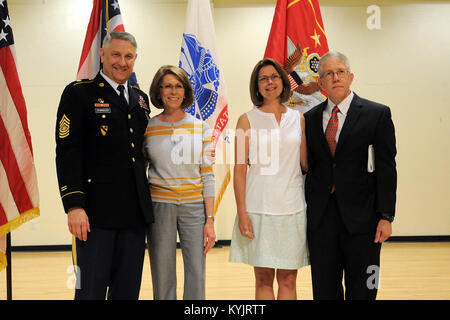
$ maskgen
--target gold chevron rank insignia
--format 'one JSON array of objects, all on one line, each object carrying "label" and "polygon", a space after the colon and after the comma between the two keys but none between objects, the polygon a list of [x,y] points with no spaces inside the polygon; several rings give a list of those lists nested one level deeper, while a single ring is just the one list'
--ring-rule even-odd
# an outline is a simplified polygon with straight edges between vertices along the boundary
[{"label": "gold chevron rank insignia", "polygon": [[59,138],[65,138],[69,136],[70,130],[70,120],[64,113],[59,123]]},{"label": "gold chevron rank insignia", "polygon": [[106,135],[108,130],[108,126],[106,125],[102,125],[100,128],[101,133],[104,137]]}]

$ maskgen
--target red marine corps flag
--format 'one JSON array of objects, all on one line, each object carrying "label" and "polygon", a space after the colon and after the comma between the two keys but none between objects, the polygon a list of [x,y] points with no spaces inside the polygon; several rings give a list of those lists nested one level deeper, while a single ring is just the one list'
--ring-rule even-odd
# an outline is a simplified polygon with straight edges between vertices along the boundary
[{"label": "red marine corps flag", "polygon": [[[93,79],[99,71],[101,67],[99,50],[106,35],[113,31],[125,31],[118,0],[94,0],[93,7],[90,18],[83,47],[78,71],[77,76],[77,80],[86,79]],[[134,71],[129,79],[130,85],[138,85]]]},{"label": "red marine corps flag", "polygon": [[305,112],[317,104],[324,100],[316,81],[318,77],[318,70],[317,68],[320,57],[329,51],[318,0],[278,0],[264,57],[269,57],[275,59],[283,65],[290,77],[293,94],[289,102],[290,106],[295,107],[303,112]]},{"label": "red marine corps flag", "polygon": [[31,138],[27,122],[27,113],[25,101],[22,92],[15,61],[14,40],[6,0],[0,0],[0,125],[0,270],[6,267],[7,263],[5,253],[6,248],[5,235],[27,221],[39,215],[39,198],[36,174],[33,157]]}]

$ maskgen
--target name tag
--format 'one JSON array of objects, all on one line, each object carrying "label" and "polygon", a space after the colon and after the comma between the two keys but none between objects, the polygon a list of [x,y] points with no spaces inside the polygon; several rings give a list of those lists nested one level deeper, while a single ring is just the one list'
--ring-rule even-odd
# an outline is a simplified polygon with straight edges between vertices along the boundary
[{"label": "name tag", "polygon": [[100,114],[111,113],[111,108],[110,108],[109,104],[101,103],[97,103],[95,104],[94,105],[96,114]]}]

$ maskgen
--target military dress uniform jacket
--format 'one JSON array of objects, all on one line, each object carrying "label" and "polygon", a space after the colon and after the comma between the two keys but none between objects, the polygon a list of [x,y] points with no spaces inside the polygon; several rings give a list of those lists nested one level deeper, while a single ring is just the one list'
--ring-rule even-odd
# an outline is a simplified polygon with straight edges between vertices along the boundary
[{"label": "military dress uniform jacket", "polygon": [[145,132],[150,112],[147,95],[136,87],[128,86],[129,98],[129,107],[119,96],[99,73],[95,79],[73,82],[66,87],[62,95],[57,114],[56,133],[56,165],[61,198],[66,212],[73,207],[83,207],[89,217],[90,227],[111,228],[130,228],[153,222],[153,214],[142,149]]}]

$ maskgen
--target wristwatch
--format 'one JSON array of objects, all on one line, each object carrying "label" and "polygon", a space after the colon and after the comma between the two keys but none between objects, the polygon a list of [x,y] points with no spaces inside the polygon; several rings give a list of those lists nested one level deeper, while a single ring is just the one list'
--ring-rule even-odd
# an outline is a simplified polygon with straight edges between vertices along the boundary
[{"label": "wristwatch", "polygon": [[394,220],[394,216],[388,215],[380,215],[380,219],[383,220],[384,220],[388,221],[392,223]]},{"label": "wristwatch", "polygon": [[214,222],[215,220],[215,218],[213,214],[212,216],[208,216],[205,218],[211,218]]}]

